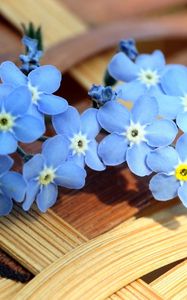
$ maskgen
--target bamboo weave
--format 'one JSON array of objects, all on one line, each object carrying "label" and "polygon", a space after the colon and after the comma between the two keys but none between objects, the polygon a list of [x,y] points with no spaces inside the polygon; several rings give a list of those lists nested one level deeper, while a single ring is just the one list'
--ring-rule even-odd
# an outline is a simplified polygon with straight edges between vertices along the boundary
[{"label": "bamboo weave", "polygon": [[[126,222],[114,230],[94,239],[88,242],[86,238],[50,210],[46,215],[41,215],[34,209],[28,214],[23,213],[17,206],[11,216],[2,219],[0,223],[0,236],[1,247],[28,269],[36,276],[31,282],[25,285],[5,279],[0,279],[0,299],[13,299],[13,295],[17,299],[84,299],[132,300],[157,299],[185,299],[187,292],[186,263],[178,265],[167,273],[160,277],[149,285],[142,281],[139,277],[165,265],[187,257],[187,244],[186,240],[187,228],[186,210],[182,206],[174,205],[173,209],[169,208],[147,218],[143,217],[139,219]],[[43,24],[46,46],[50,47],[63,39],[71,38],[88,30],[88,25],[68,10],[64,4],[53,0],[37,0],[37,11],[33,0],[20,0],[19,5],[13,0],[1,0],[1,11],[6,18],[20,30],[20,22],[28,22],[32,13],[32,21],[36,24]],[[71,75],[84,87],[89,87],[91,82],[100,83],[103,71],[111,54],[105,53],[95,57],[70,70]],[[180,277],[180,284],[176,284],[176,278]]]}]

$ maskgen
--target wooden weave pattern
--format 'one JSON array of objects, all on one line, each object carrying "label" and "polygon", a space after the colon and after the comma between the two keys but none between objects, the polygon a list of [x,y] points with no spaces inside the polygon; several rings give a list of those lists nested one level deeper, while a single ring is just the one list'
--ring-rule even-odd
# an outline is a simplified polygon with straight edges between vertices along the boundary
[{"label": "wooden weave pattern", "polygon": [[[147,182],[143,179],[139,180],[128,171],[119,167],[103,175],[90,173],[91,178],[86,188],[79,192],[69,191],[61,191],[64,195],[61,202],[61,196],[56,206],[45,214],[40,214],[34,206],[29,213],[23,212],[17,205],[10,216],[0,219],[0,247],[35,276],[29,283],[24,284],[3,278],[0,279],[0,300],[25,299],[104,300],[187,300],[187,230],[187,210],[176,200],[164,204],[153,201],[147,189]],[[44,32],[44,38],[47,51],[44,62],[55,64],[62,70],[67,70],[71,77],[71,81],[83,95],[92,83],[101,83],[104,71],[113,51],[100,52],[114,45],[121,36],[124,28],[124,37],[128,37],[128,33],[140,40],[155,40],[161,38],[160,45],[167,51],[171,46],[164,41],[170,36],[177,39],[179,44],[183,45],[181,53],[174,51],[169,58],[172,62],[187,62],[185,44],[184,40],[187,36],[187,29],[185,1],[181,0],[152,1],[143,9],[139,9],[145,2],[136,0],[126,1],[117,0],[118,8],[114,9],[113,1],[109,0],[98,1],[84,7],[89,14],[91,8],[93,13],[89,21],[99,28],[91,29],[86,12],[82,10],[83,0],[78,0],[75,5],[71,0],[41,0],[37,1],[27,0],[1,0],[1,13],[19,32],[21,23],[32,21],[37,25],[42,25]],[[6,24],[3,32],[10,37],[14,36],[16,53],[19,53],[18,34],[12,32]],[[16,57],[6,42],[8,57],[0,52],[2,60]],[[172,263],[177,264],[164,273],[159,269]],[[172,15],[166,14],[166,9],[172,10],[173,6],[177,6],[177,12]],[[78,102],[77,107],[81,110],[88,102]],[[141,278],[148,273],[152,274],[147,282]],[[106,11],[111,5],[111,13],[108,18]],[[126,21],[116,22],[119,16]],[[139,20],[127,18],[142,16]],[[162,16],[154,16],[157,10]],[[104,186],[108,181],[108,186],[103,192]],[[66,48],[65,54],[59,55]],[[97,43],[102,46],[91,46]],[[87,50],[89,45],[93,50]],[[101,24],[107,25],[101,28]],[[98,2],[101,6],[99,10]]]}]

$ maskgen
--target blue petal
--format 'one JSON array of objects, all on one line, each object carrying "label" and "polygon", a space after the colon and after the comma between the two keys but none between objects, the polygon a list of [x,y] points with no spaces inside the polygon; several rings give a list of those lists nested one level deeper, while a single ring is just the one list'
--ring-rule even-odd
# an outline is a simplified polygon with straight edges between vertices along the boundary
[{"label": "blue petal", "polygon": [[128,145],[128,143],[124,136],[121,136],[117,134],[113,133],[104,138],[100,143],[98,149],[98,153],[105,165],[108,165],[113,166],[118,165],[126,161],[126,153]]},{"label": "blue petal", "polygon": [[74,154],[74,155],[69,156],[67,160],[69,161],[67,162],[71,162],[77,165],[82,168],[86,167],[85,166],[85,156],[83,154],[79,155],[78,154]]},{"label": "blue petal", "polygon": [[177,192],[180,185],[179,181],[176,180],[174,176],[168,176],[165,174],[162,173],[154,175],[150,182],[149,187],[153,195],[156,200],[165,201],[175,198],[177,196]]},{"label": "blue petal", "polygon": [[17,116],[25,114],[28,110],[31,103],[31,94],[28,89],[27,87],[22,86],[17,88],[6,97],[4,101],[4,107],[6,112],[10,112],[13,115]]},{"label": "blue petal", "polygon": [[68,104],[66,100],[64,98],[53,95],[50,95],[42,94],[38,103],[38,108],[42,113],[50,115],[54,115],[62,113],[68,109]]},{"label": "blue petal", "polygon": [[155,70],[156,69],[162,69],[165,65],[165,59],[163,54],[160,50],[156,50],[151,54],[142,54],[138,56],[135,62],[138,66],[142,68]]},{"label": "blue petal", "polygon": [[0,195],[0,216],[4,216],[9,214],[11,211],[13,207],[13,203],[12,200],[4,195]]},{"label": "blue petal", "polygon": [[120,98],[125,99],[123,100],[133,101],[133,102],[137,100],[140,96],[144,95],[147,91],[147,90],[146,86],[139,81],[137,80],[133,80],[133,81],[119,85],[116,89],[118,91],[120,91]]},{"label": "blue petal", "polygon": [[181,135],[177,141],[176,146],[176,150],[178,153],[181,160],[182,162],[183,160],[183,162],[187,160],[187,149],[186,151],[187,147],[187,133],[183,134],[182,137]]},{"label": "blue petal", "polygon": [[34,157],[24,164],[23,169],[23,175],[24,179],[29,180],[35,178],[37,178],[44,167],[44,158],[42,154],[36,154]]},{"label": "blue petal", "polygon": [[61,81],[61,72],[55,67],[51,65],[46,65],[37,68],[29,73],[28,78],[32,85],[38,87],[39,90],[44,92],[48,94],[50,94],[54,92],[59,89]]},{"label": "blue petal", "polygon": [[157,101],[159,109],[159,115],[168,119],[172,119],[172,120],[176,119],[178,112],[182,110],[182,106],[179,97],[172,96],[166,95],[160,92],[161,93],[157,93],[154,95]]},{"label": "blue petal", "polygon": [[18,119],[17,118],[16,125],[14,128],[15,135],[18,140],[25,143],[30,143],[37,140],[38,138],[42,136],[45,131],[44,123],[42,122],[38,119],[29,115],[26,115],[22,117]]},{"label": "blue petal", "polygon": [[134,144],[130,147],[128,148],[126,158],[129,169],[135,174],[139,176],[143,176],[148,175],[152,172],[150,168],[148,166],[146,162],[146,158],[148,153],[153,149],[145,143],[141,142],[143,143],[138,144]]},{"label": "blue petal", "polygon": [[111,133],[114,132],[119,132],[117,133],[125,132],[125,128],[129,125],[130,121],[130,114],[128,110],[123,105],[119,103],[114,101],[110,101],[100,108],[97,115],[98,120],[101,126],[107,131]]},{"label": "blue petal", "polygon": [[42,187],[39,194],[37,196],[36,202],[38,207],[41,212],[46,212],[48,208],[52,207],[55,203],[57,199],[58,191],[57,186],[53,184],[49,184],[47,185]]},{"label": "blue petal", "polygon": [[3,83],[10,85],[14,87],[17,87],[22,85],[26,85],[27,83],[27,78],[20,70],[15,64],[9,61],[5,61],[7,62],[3,62],[0,67],[0,76]]},{"label": "blue petal", "polygon": [[179,187],[178,191],[178,195],[184,206],[187,207],[187,184],[186,182],[180,187]]},{"label": "blue petal", "polygon": [[143,96],[136,101],[131,111],[132,117],[133,122],[135,123],[139,122],[141,124],[147,124],[152,123],[155,119],[158,113],[158,105],[155,99],[147,96]]},{"label": "blue petal", "polygon": [[24,198],[26,189],[26,184],[21,174],[14,172],[8,172],[8,173],[4,175],[1,179],[1,184],[3,184],[3,189],[6,190],[6,194],[17,202],[22,202]]},{"label": "blue petal", "polygon": [[7,84],[0,84],[0,97],[6,97],[15,89],[13,87]]},{"label": "blue petal", "polygon": [[16,151],[17,147],[17,142],[15,138],[12,133],[8,132],[9,131],[5,132],[0,131],[0,153],[1,155],[13,153]]},{"label": "blue petal", "polygon": [[154,147],[167,146],[173,142],[178,132],[177,127],[173,121],[166,120],[160,119],[162,120],[157,120],[152,123],[152,124],[147,126],[146,129],[146,136],[147,142],[149,145]]},{"label": "blue petal", "polygon": [[56,132],[59,134],[63,134],[63,133],[68,136],[72,136],[80,131],[80,116],[78,112],[74,107],[70,106],[69,106],[67,110],[63,113],[52,117],[52,122]]},{"label": "blue petal", "polygon": [[30,180],[27,185],[26,196],[26,197],[22,205],[22,208],[26,211],[28,211],[35,200],[37,194],[39,190],[39,186],[38,181],[34,180]]},{"label": "blue petal", "polygon": [[179,161],[179,158],[176,150],[172,147],[166,147],[158,149],[157,149],[149,153],[146,160],[148,165],[153,171],[159,173],[157,172],[169,173],[173,171],[174,171],[175,168]]},{"label": "blue petal", "polygon": [[42,153],[45,158],[45,163],[48,165],[46,166],[51,166],[56,167],[62,163],[67,159],[69,151],[69,142],[65,137],[61,135],[57,135],[49,139],[43,144],[42,149]]},{"label": "blue petal", "polygon": [[120,52],[115,55],[114,56],[108,66],[108,70],[111,76],[117,80],[124,81],[130,81],[136,78],[138,71],[138,69],[136,65],[123,53]]},{"label": "blue petal", "polygon": [[30,106],[27,112],[27,115],[30,115],[38,119],[42,122],[44,123],[44,114],[40,112],[39,111],[36,105],[34,104],[30,105]]},{"label": "blue petal", "polygon": [[176,120],[176,122],[178,126],[183,132],[187,132],[187,112],[182,112],[178,114]]},{"label": "blue petal", "polygon": [[88,108],[90,109],[85,110],[81,116],[81,132],[86,134],[87,136],[91,138],[95,138],[96,136],[99,132],[101,128],[97,119],[97,116],[98,110],[93,108]]},{"label": "blue petal", "polygon": [[9,156],[1,155],[0,156],[0,174],[6,173],[11,168],[13,164],[13,158],[12,160]]},{"label": "blue petal", "polygon": [[86,171],[82,168],[72,162],[68,161],[64,163],[57,169],[56,174],[57,178],[56,176],[55,180],[54,180],[56,184],[67,188],[74,189],[78,189],[82,188],[85,184]]},{"label": "blue petal", "polygon": [[184,96],[184,95],[187,91],[187,68],[183,66],[172,66],[174,67],[170,67],[164,74],[161,79],[161,85],[165,93],[169,95],[178,96]]},{"label": "blue petal", "polygon": [[85,163],[92,169],[97,171],[101,171],[105,169],[105,167],[103,163],[101,161],[99,157],[97,151],[98,153],[98,146],[97,142],[93,140],[89,144],[89,148],[86,153],[85,159]]}]

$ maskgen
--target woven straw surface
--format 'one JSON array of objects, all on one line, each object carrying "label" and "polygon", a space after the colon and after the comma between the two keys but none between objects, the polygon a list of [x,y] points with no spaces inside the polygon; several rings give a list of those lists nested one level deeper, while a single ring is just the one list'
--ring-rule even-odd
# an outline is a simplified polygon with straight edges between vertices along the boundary
[{"label": "woven straw surface", "polygon": [[[33,275],[31,280],[26,283],[16,282],[6,278],[0,278],[0,299],[19,299],[110,300],[154,300],[168,299],[183,300],[187,299],[187,223],[187,210],[179,203],[178,199],[167,203],[160,203],[153,200],[147,188],[148,179],[138,179],[125,168],[117,167],[102,173],[89,172],[89,178],[85,188],[78,192],[62,190],[58,201],[54,208],[45,214],[40,214],[34,206],[29,213],[24,213],[17,205],[10,216],[0,219],[0,248],[9,255],[7,268],[17,268],[21,274]],[[0,55],[1,61],[7,59],[16,61],[21,49],[19,42],[21,24],[31,21],[37,25],[42,25],[46,52],[43,63],[54,64],[65,73],[60,93],[68,98],[81,111],[90,105],[87,95],[87,89],[94,83],[102,83],[102,75],[119,39],[133,37],[137,39],[140,50],[151,51],[155,48],[161,48],[166,54],[168,61],[175,63],[187,63],[187,14],[186,1],[182,0],[149,1],[141,0],[104,0],[100,1],[42,0],[35,1],[29,0],[1,0],[0,6],[2,16],[0,25],[1,37],[1,46]],[[35,152],[40,148],[40,144],[28,146]],[[20,162],[17,158],[17,169]]]}]

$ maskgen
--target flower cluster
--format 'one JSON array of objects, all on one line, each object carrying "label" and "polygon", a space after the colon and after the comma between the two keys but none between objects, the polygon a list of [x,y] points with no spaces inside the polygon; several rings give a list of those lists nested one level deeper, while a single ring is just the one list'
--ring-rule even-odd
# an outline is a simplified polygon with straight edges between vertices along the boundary
[{"label": "flower cluster", "polygon": [[[138,54],[134,41],[121,41],[119,51],[111,60],[108,66],[108,74],[116,81],[125,82],[116,85],[114,90],[111,86],[93,85],[88,93],[93,100],[94,106],[87,109],[80,115],[76,108],[70,106],[64,98],[54,95],[60,86],[61,80],[61,73],[57,68],[51,65],[40,66],[36,62],[33,68],[27,65],[35,57],[37,62],[40,54],[36,51],[36,42],[26,37],[24,41],[29,50],[28,56],[20,56],[29,75],[10,61],[3,62],[0,66],[0,135],[0,216],[9,214],[13,206],[13,201],[21,203],[24,210],[28,210],[35,201],[40,211],[44,212],[56,202],[58,194],[58,186],[73,189],[79,189],[84,187],[87,167],[97,171],[105,170],[107,166],[114,166],[126,163],[131,172],[139,176],[146,176],[154,173],[149,185],[151,191],[155,199],[162,201],[168,200],[178,196],[186,207],[187,205],[187,68],[179,65],[166,65],[164,56],[161,51],[155,51],[151,54]],[[34,155],[25,153],[22,147],[22,143],[32,143],[38,140],[45,140],[40,153]],[[22,173],[10,171],[14,160],[9,156],[15,152],[21,154],[24,162]],[[44,136],[46,129],[45,115],[51,116],[51,123],[57,135],[48,138]],[[126,101],[132,101],[132,110],[127,109]],[[102,139],[97,137],[102,130]]]}]

